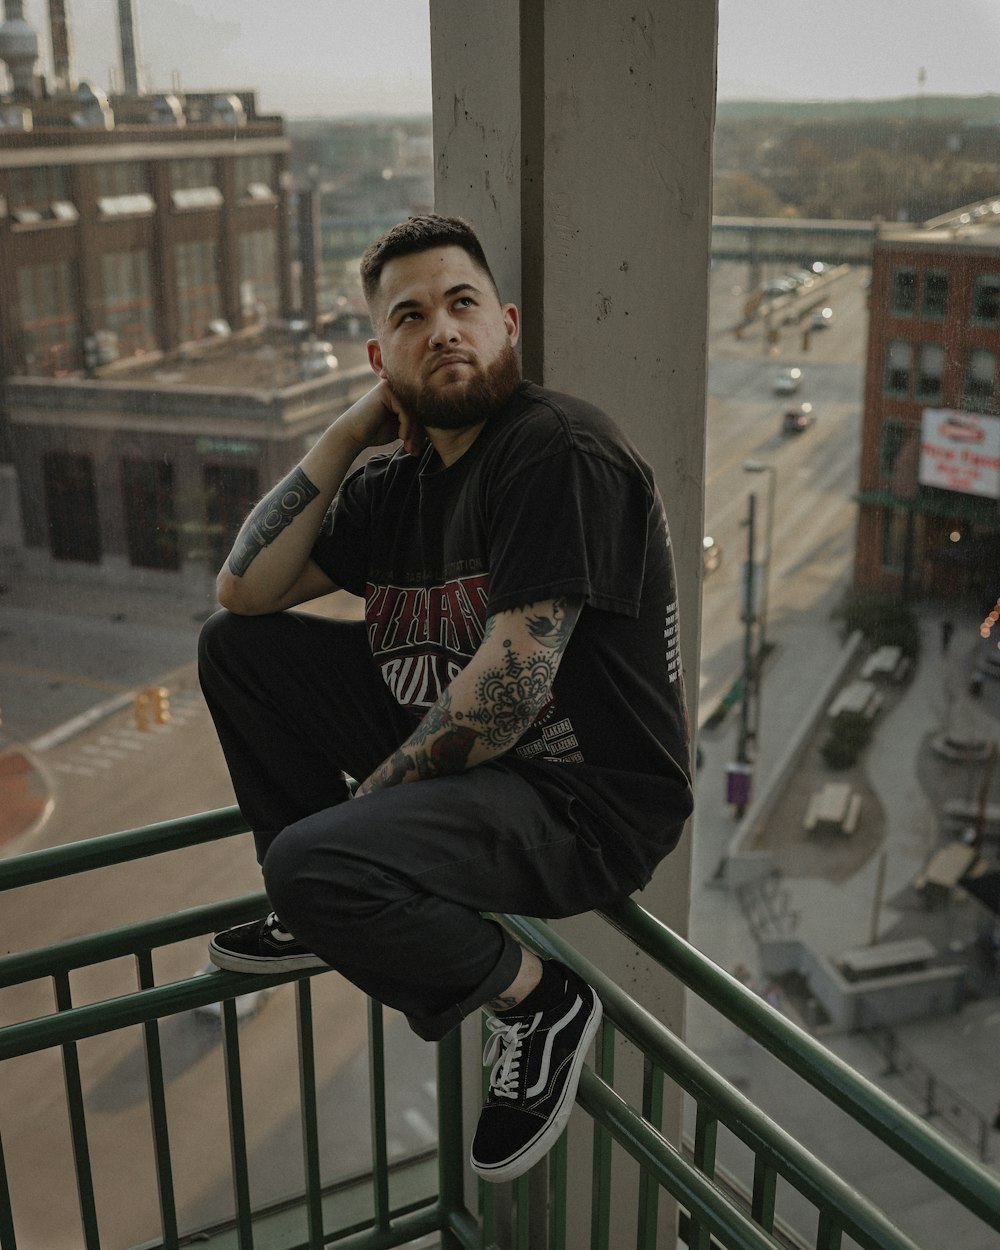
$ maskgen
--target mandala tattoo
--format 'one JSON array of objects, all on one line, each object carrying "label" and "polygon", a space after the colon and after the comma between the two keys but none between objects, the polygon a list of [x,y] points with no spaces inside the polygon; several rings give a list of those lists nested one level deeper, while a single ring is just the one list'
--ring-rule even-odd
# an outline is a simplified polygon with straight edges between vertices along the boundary
[{"label": "mandala tattoo", "polygon": [[242,577],[258,554],[275,539],[307,506],[319,494],[319,490],[308,478],[300,467],[296,467],[279,485],[254,508],[238,537],[228,561],[229,569],[235,577]]}]

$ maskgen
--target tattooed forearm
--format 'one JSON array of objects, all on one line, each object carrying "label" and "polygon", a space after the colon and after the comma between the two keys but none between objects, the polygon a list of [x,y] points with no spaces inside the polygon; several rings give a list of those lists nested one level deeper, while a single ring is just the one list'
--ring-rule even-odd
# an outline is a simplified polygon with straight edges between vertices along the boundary
[{"label": "tattooed forearm", "polygon": [[483,639],[474,657],[441,694],[405,742],[357,789],[358,796],[389,786],[460,773],[498,755],[512,747],[551,702],[557,669],[582,608],[582,601],[559,599],[491,616],[486,620]]},{"label": "tattooed forearm", "polygon": [[253,561],[307,506],[319,493],[318,489],[309,479],[300,467],[296,467],[280,484],[255,507],[240,532],[229,558],[228,566],[234,576],[243,577]]}]

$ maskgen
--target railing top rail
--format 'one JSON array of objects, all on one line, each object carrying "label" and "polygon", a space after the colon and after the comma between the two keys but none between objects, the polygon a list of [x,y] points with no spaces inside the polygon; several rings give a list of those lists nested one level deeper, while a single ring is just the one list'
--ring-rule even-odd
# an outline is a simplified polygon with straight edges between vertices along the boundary
[{"label": "railing top rail", "polygon": [[0,892],[86,871],[99,869],[248,832],[245,820],[237,807],[233,806],[157,823],[147,826],[69,843],[0,860]]}]

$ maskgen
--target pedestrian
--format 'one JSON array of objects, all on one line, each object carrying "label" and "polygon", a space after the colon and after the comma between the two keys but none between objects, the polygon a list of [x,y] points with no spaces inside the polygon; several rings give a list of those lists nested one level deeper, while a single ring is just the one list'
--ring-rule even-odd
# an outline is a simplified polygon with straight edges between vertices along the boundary
[{"label": "pedestrian", "polygon": [[954,630],[954,622],[950,619],[946,618],[941,621],[941,650],[942,654],[947,654]]},{"label": "pedestrian", "polygon": [[[462,219],[427,214],[396,225],[366,250],[360,270],[374,330],[367,349],[378,383],[334,421],[293,470],[251,511],[217,580],[222,611],[208,621],[201,639],[201,677],[242,811],[253,832],[272,911],[266,919],[215,935],[209,953],[219,967],[252,972],[331,966],[378,1001],[403,1012],[419,1037],[436,1041],[482,1006],[488,1012],[490,1089],[472,1145],[472,1169],[487,1181],[522,1174],[554,1144],[569,1117],[584,1058],[603,1012],[594,991],[566,965],[530,953],[484,912],[508,912],[556,918],[606,906],[642,888],[678,839],[693,804],[672,556],[662,503],[650,469],[609,417],[588,403],[521,380],[517,354],[519,310],[501,300],[478,238]],[[339,587],[365,598],[365,621],[340,621],[288,610]],[[398,441],[397,450],[372,456],[370,449]]]}]

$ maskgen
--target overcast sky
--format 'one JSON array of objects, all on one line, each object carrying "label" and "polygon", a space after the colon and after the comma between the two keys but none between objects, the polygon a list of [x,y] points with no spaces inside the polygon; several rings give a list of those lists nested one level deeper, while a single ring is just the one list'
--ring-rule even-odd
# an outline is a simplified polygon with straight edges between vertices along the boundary
[{"label": "overcast sky", "polygon": [[[255,87],[262,109],[292,115],[430,111],[428,0],[137,0],[140,59],[152,88],[168,89],[176,72],[186,88]],[[1000,0],[752,0],[720,0],[719,98],[885,98],[916,93],[920,68],[925,71],[924,92],[938,94],[1000,93]],[[78,77],[107,88],[110,69],[119,65],[114,0],[69,0]],[[25,0],[25,14],[46,37],[46,0]],[[473,22],[476,6],[498,0],[468,0],[466,7]]]}]

